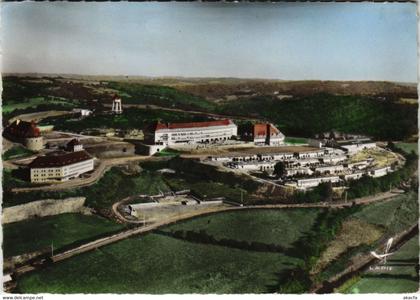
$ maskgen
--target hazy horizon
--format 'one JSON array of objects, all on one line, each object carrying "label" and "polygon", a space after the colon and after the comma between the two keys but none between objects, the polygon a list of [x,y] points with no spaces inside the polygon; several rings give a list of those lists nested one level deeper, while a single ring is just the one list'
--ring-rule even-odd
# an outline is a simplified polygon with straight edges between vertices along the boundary
[{"label": "hazy horizon", "polygon": [[317,81],[356,82],[387,82],[399,84],[413,84],[417,85],[416,81],[408,82],[410,81],[402,81],[380,80],[347,80],[325,79],[293,79],[269,78],[265,78],[237,77],[219,77],[197,76],[192,77],[182,76],[171,76],[159,75],[155,76],[149,75],[145,75],[137,74],[139,75],[99,74],[82,74],[60,73],[49,73],[27,72],[2,72],[3,76],[40,76],[75,77],[120,77],[131,78],[158,79],[188,79],[192,80],[199,79],[197,80],[210,79],[221,79],[246,80],[269,81],[282,81],[286,82],[297,81]]},{"label": "hazy horizon", "polygon": [[79,76],[120,76],[158,78],[223,78],[294,81],[311,80],[334,81],[382,81],[406,83],[415,83],[417,79],[416,5],[412,3],[219,3],[69,3],[60,2],[46,3],[20,2],[16,3],[2,3],[2,41],[3,55],[2,68],[5,73],[22,73],[57,74]]}]

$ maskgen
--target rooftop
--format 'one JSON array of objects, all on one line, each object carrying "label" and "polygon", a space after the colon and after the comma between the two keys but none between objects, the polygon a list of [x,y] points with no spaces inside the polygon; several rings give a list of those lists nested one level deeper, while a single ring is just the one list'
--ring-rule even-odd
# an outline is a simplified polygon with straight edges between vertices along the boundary
[{"label": "rooftop", "polygon": [[198,122],[178,123],[168,123],[164,124],[158,122],[156,125],[155,130],[170,129],[194,128],[208,127],[219,126],[225,126],[229,125],[234,124],[231,120],[227,119],[223,120],[218,120],[212,121]]},{"label": "rooftop", "polygon": [[30,122],[24,121],[17,119],[12,123],[8,126],[7,126],[5,131],[10,134],[16,137],[22,138],[26,138],[39,137],[40,135],[40,131],[37,125],[34,121]]},{"label": "rooftop", "polygon": [[45,168],[60,167],[80,162],[87,160],[92,159],[92,158],[87,152],[83,150],[84,151],[72,152],[69,153],[61,151],[51,153],[45,156],[40,156],[35,159],[29,164],[29,168]]}]

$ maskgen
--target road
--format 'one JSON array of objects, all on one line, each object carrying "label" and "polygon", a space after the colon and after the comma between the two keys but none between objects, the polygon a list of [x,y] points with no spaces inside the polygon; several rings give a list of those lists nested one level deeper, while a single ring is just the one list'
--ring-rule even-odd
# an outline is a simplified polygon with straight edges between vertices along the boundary
[{"label": "road", "polygon": [[[135,235],[146,233],[167,225],[195,217],[226,211],[244,210],[253,209],[266,209],[309,208],[324,208],[328,207],[335,208],[342,208],[354,205],[364,205],[376,202],[389,200],[397,195],[403,193],[399,190],[379,194],[374,196],[355,199],[350,202],[318,203],[286,204],[261,205],[249,206],[215,207],[206,207],[205,209],[188,213],[157,222],[144,226],[126,230],[116,234],[92,241],[75,248],[54,255],[49,259],[53,262],[58,262],[72,257],[76,255],[90,251],[106,245],[114,243]],[[36,268],[50,262],[44,258],[30,264],[19,267],[14,272],[19,275],[35,270]],[[113,210],[116,211],[116,206],[113,206]]]},{"label": "road", "polygon": [[29,122],[33,120],[37,122],[38,122],[43,119],[48,117],[59,116],[68,114],[72,114],[72,111],[61,111],[54,110],[50,111],[44,111],[32,113],[22,114],[14,117],[9,120],[9,123],[11,123],[18,119]]},{"label": "road", "polygon": [[[259,205],[251,206],[214,207],[207,207],[203,210],[191,212],[187,214],[180,215],[144,226],[126,230],[113,235],[92,241],[75,248],[54,255],[49,258],[51,260],[44,258],[34,262],[31,264],[23,265],[15,270],[15,275],[20,275],[34,270],[43,265],[47,264],[51,261],[54,263],[70,258],[76,255],[90,251],[98,248],[107,245],[120,241],[132,236],[146,233],[167,225],[195,217],[226,211],[257,209],[266,209],[309,208],[324,208],[328,207],[335,208],[342,208],[354,205],[364,205],[376,202],[389,200],[402,193],[401,189],[389,192],[383,193],[373,196],[356,199],[350,202],[316,203],[288,204]],[[116,206],[113,206],[113,210],[116,211]]]},{"label": "road", "polygon": [[135,161],[139,161],[147,159],[152,159],[148,156],[139,156],[130,156],[118,158],[101,159],[99,164],[90,176],[85,178],[79,178],[65,182],[57,184],[42,186],[31,187],[13,188],[12,191],[16,193],[23,192],[35,191],[39,190],[46,191],[54,191],[73,188],[77,188],[90,185],[96,183],[104,174],[108,170],[113,166],[122,165]]}]

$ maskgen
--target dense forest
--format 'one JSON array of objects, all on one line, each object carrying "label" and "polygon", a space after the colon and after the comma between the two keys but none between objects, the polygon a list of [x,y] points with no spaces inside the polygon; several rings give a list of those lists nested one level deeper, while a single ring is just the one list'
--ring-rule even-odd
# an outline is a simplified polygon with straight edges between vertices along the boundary
[{"label": "dense forest", "polygon": [[375,138],[384,140],[393,139],[405,139],[417,133],[417,105],[400,103],[393,101],[382,101],[373,98],[356,96],[338,96],[323,94],[318,94],[312,96],[282,100],[266,97],[259,97],[243,100],[229,102],[220,107],[220,111],[229,114],[237,114],[261,117],[277,124],[286,135],[299,136],[311,136],[317,133],[330,131],[334,129],[342,132],[366,134]]}]

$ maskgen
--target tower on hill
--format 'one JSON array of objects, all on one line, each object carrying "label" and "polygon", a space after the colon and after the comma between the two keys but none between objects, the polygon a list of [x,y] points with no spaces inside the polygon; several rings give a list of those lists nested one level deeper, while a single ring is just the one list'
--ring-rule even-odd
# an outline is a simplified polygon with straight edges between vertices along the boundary
[{"label": "tower on hill", "polygon": [[121,114],[122,112],[122,102],[121,98],[116,95],[113,97],[112,108],[112,112],[115,114]]}]

